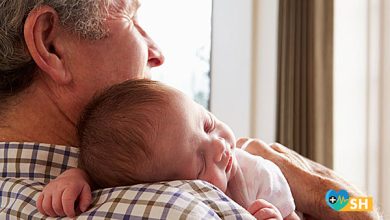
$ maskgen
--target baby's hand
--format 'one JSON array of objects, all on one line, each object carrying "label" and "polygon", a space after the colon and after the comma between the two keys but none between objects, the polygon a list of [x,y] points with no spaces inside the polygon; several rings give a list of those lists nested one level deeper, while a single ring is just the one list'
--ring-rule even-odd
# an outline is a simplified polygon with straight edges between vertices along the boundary
[{"label": "baby's hand", "polygon": [[279,210],[273,205],[265,200],[261,199],[259,199],[252,203],[248,209],[249,212],[258,220],[283,220],[282,216]]},{"label": "baby's hand", "polygon": [[76,215],[75,208],[75,203],[78,198],[79,204],[79,208],[82,212],[86,211],[90,204],[92,199],[90,186],[89,186],[87,174],[81,169],[74,168],[66,171],[45,186],[42,192],[39,196],[36,204],[38,209],[42,214],[47,215],[52,217],[63,216],[73,217]]}]

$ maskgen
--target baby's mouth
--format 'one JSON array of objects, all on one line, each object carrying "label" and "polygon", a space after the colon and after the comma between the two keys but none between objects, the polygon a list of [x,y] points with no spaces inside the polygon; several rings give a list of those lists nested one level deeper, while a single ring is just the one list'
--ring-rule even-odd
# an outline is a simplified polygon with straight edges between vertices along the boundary
[{"label": "baby's mouth", "polygon": [[225,169],[225,173],[231,172],[229,171],[232,169],[233,159],[232,155],[233,153],[233,149],[231,145],[225,140],[224,139],[225,145],[225,152],[227,159],[227,163]]},{"label": "baby's mouth", "polygon": [[233,160],[231,159],[233,159],[231,154],[229,154],[229,157],[228,162],[226,166],[225,171],[227,173],[231,170],[232,166],[232,164]]}]

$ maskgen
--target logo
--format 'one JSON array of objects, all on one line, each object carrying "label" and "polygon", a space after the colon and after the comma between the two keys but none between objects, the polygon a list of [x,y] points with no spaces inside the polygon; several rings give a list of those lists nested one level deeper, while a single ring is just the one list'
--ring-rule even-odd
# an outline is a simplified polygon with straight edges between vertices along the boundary
[{"label": "logo", "polygon": [[325,198],[328,205],[328,206],[337,211],[372,211],[373,209],[373,201],[372,197],[350,197],[347,191],[345,190],[336,191],[334,190],[329,190],[326,194]]}]

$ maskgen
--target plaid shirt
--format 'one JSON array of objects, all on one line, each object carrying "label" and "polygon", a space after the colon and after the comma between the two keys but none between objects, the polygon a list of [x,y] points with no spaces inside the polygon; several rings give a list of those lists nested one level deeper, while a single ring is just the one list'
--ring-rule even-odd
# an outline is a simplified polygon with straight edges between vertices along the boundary
[{"label": "plaid shirt", "polygon": [[[94,191],[92,204],[87,212],[78,215],[77,219],[196,219],[254,219],[249,213],[226,196],[212,185],[199,180],[193,181],[175,181],[150,184],[142,184],[131,186],[110,188]],[[40,214],[36,208],[36,200],[44,185],[64,171],[72,167],[77,167],[78,149],[73,147],[33,143],[0,142],[0,219],[53,219]]]}]

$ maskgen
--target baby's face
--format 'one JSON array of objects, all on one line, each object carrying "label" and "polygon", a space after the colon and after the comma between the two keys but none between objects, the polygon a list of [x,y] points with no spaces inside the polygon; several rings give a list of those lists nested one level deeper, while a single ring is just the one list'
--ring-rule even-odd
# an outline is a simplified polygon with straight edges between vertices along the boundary
[{"label": "baby's face", "polygon": [[216,186],[224,192],[227,187],[227,183],[230,179],[232,171],[235,171],[237,163],[233,154],[233,150],[235,146],[235,138],[231,129],[226,125],[201,106],[183,94],[178,91],[174,90],[170,103],[163,107],[161,111],[160,125],[158,129],[158,135],[154,144],[155,147],[153,159],[156,161],[153,175],[157,181],[164,180],[189,179],[199,179],[207,181]]}]

